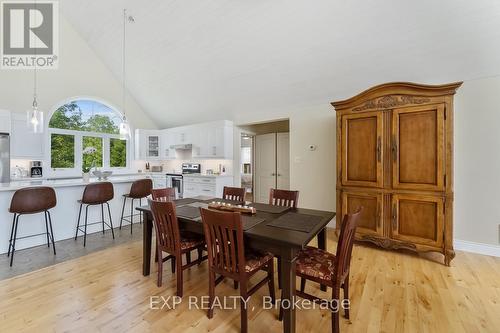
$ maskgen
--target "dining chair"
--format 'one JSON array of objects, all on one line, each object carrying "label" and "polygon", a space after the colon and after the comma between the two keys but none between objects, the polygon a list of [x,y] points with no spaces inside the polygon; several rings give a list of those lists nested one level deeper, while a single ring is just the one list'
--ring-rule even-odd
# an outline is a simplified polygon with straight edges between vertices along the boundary
[{"label": "dining chair", "polygon": [[244,202],[245,200],[245,192],[246,192],[245,188],[231,187],[224,186],[223,191],[223,199]]},{"label": "dining chair", "polygon": [[[162,287],[162,282],[163,262],[172,259],[172,272],[176,271],[177,285],[177,289],[176,296],[183,297],[183,271],[196,264],[200,264],[205,258],[202,257],[202,252],[205,246],[205,242],[203,236],[192,235],[188,239],[180,232],[176,212],[175,203],[168,201],[157,201],[148,199],[149,204],[152,212],[156,235],[156,247],[158,259],[157,261],[158,269],[158,279],[157,283],[158,287]],[[194,250],[198,250],[198,260],[182,265],[182,255],[189,253]],[[164,251],[168,254],[164,259],[163,256]]]},{"label": "dining chair", "polygon": [[[299,191],[295,191],[278,189],[274,189],[270,188],[269,203],[270,205],[281,206],[286,207],[297,208],[298,204]],[[281,264],[281,258],[276,255],[278,267],[278,286],[281,290],[282,279]]]},{"label": "dining chair", "polygon": [[[296,275],[301,277],[301,289],[296,291],[297,296],[313,301],[328,302],[328,300],[322,299],[310,294],[305,293],[305,281],[309,280],[332,288],[332,301],[336,300],[340,305],[340,288],[343,289],[344,300],[349,300],[349,278],[351,257],[357,223],[362,211],[363,207],[360,207],[356,213],[345,215],[342,222],[336,253],[335,255],[319,248],[311,247],[307,247],[299,253],[296,263]],[[339,308],[336,310],[332,308],[332,332],[339,333]],[[345,316],[348,320],[349,318],[349,305],[345,310]],[[279,319],[282,320],[283,312],[281,307],[280,310]]]},{"label": "dining chair", "polygon": [[152,189],[151,192],[152,198],[153,200],[162,201],[172,201],[176,199],[176,192],[174,188],[170,188],[166,187],[168,188]]},{"label": "dining chair", "polygon": [[[274,279],[273,254],[269,253],[261,253],[244,247],[243,230],[241,216],[239,212],[223,212],[200,208],[208,254],[209,272],[209,303],[208,318],[212,318],[214,313],[213,306],[215,295],[215,287],[226,277],[230,278],[239,283],[240,294],[241,332],[248,332],[247,310],[245,301],[260,288],[267,283],[271,299],[274,305],[275,300]],[[249,279],[260,270],[268,271],[266,277],[256,284],[248,291]],[[221,275],[216,279],[216,274]]]},{"label": "dining chair", "polygon": [[294,208],[297,208],[298,203],[299,191],[295,191],[278,189],[270,189],[269,202],[270,205],[282,206]]}]

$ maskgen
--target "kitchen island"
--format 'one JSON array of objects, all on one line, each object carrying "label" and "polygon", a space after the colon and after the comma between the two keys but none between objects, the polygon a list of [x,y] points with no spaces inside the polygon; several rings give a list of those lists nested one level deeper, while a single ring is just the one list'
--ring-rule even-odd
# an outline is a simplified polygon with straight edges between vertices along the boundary
[{"label": "kitchen island", "polygon": [[[34,186],[48,186],[54,188],[57,198],[57,206],[50,210],[51,214],[55,241],[71,238],[75,235],[79,209],[78,201],[82,196],[85,186],[90,183],[100,182],[96,179],[91,179],[89,183],[80,178],[75,179],[27,180],[13,181],[9,183],[0,183],[0,254],[7,253],[13,214],[9,213],[10,202],[15,191],[19,189]],[[106,180],[114,184],[114,199],[109,202],[114,227],[119,227],[122,205],[122,195],[129,192],[132,181],[150,177],[146,175],[128,175],[124,176],[116,175]],[[28,235],[45,233],[45,225],[44,214],[22,215],[19,220],[18,233],[18,238]],[[16,240],[16,250],[46,244],[46,236],[45,234],[33,237]],[[89,223],[101,221],[101,213],[100,206],[89,207],[89,214],[88,219]],[[88,233],[102,231],[102,226],[99,224],[88,226]],[[131,211],[127,203],[126,213]],[[83,247],[83,240],[79,245]],[[107,221],[107,213],[104,217]]]}]

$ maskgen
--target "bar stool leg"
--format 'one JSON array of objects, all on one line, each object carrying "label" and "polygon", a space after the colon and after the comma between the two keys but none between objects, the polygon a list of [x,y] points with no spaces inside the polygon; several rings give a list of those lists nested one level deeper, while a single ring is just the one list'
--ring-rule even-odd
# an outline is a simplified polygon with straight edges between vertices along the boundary
[{"label": "bar stool leg", "polygon": [[80,206],[77,225],[75,236],[74,240],[75,239],[76,241],[78,233],[79,229],[81,215],[82,209],[83,204],[80,204]]},{"label": "bar stool leg", "polygon": [[50,249],[49,231],[47,219],[47,211],[44,211],[45,223],[46,229],[47,245]]},{"label": "bar stool leg", "polygon": [[121,231],[122,225],[122,224],[124,216],[124,212],[127,198],[125,197],[123,197],[123,203],[121,215],[120,224],[119,228]]},{"label": "bar stool leg", "polygon": [[11,256],[10,255],[12,243],[14,230],[16,218],[17,214],[15,212],[14,215],[12,223],[11,232],[9,241],[9,245],[7,257]]},{"label": "bar stool leg", "polygon": [[50,211],[46,211],[46,212],[48,216],[49,221],[50,233],[52,243],[54,254],[55,255],[56,255],[56,251],[55,246],[54,236],[52,224]]},{"label": "bar stool leg", "polygon": [[101,204],[101,211],[102,227],[102,233],[104,236],[105,230],[104,215],[104,204]]},{"label": "bar stool leg", "polygon": [[87,228],[88,211],[89,205],[87,205],[86,208],[85,217],[84,234],[84,248],[86,245]]},{"label": "bar stool leg", "polygon": [[131,206],[130,222],[130,226],[131,230],[130,232],[132,235],[133,223],[133,209],[134,199],[132,198],[131,204],[130,208]]},{"label": "bar stool leg", "polygon": [[110,226],[112,234],[113,239],[115,239],[114,233],[114,229],[113,226],[111,213],[109,204],[107,201],[106,203],[108,210],[109,218],[110,222]]},{"label": "bar stool leg", "polygon": [[15,225],[13,238],[12,245],[12,249],[10,263],[10,267],[12,267],[15,250],[15,246],[17,234],[18,222],[20,214],[18,216],[17,214]]}]

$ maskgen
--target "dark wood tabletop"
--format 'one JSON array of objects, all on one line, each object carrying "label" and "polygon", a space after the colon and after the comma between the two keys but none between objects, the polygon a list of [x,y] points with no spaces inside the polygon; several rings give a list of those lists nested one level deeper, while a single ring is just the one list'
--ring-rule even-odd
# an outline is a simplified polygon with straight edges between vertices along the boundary
[{"label": "dark wood tabletop", "polygon": [[[300,208],[287,210],[286,212],[274,214],[258,210],[254,216],[265,220],[244,232],[245,242],[245,246],[264,251],[270,252],[281,257],[282,285],[283,299],[287,299],[292,300],[296,287],[295,262],[298,252],[317,236],[318,238],[318,247],[326,250],[326,236],[325,227],[335,216],[335,212],[332,212]],[[309,232],[297,231],[279,227],[269,226],[268,223],[288,213],[292,212],[300,214],[318,216],[315,220],[314,225]],[[151,211],[148,206],[137,207],[136,209],[144,213],[143,234],[143,276],[150,275],[151,252],[152,230],[153,224]],[[200,218],[191,219],[186,217],[178,216],[179,223],[181,228],[198,233],[203,234],[203,226]],[[284,332],[288,333],[295,332],[295,310],[292,306],[290,309],[285,309],[283,318],[284,328]],[[208,203],[210,201],[194,198],[175,200],[178,206],[194,202],[203,202]],[[222,199],[215,199],[219,201]]]}]

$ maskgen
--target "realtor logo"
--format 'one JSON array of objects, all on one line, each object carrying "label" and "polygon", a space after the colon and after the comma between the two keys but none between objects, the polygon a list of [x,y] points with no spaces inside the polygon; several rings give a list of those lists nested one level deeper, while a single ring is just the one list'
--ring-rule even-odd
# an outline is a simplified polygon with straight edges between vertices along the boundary
[{"label": "realtor logo", "polygon": [[38,68],[53,69],[57,68],[59,55],[58,41],[58,1],[2,1],[1,4],[0,24],[1,28],[1,69],[29,69]]}]

